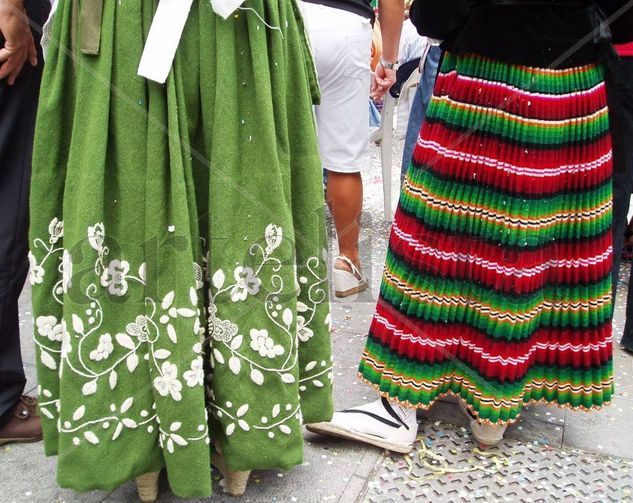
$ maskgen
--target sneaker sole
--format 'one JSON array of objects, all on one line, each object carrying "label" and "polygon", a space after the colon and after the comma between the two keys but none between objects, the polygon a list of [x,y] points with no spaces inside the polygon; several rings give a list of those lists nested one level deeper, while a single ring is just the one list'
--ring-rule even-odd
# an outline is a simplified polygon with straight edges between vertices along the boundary
[{"label": "sneaker sole", "polygon": [[39,437],[22,438],[18,438],[0,439],[0,446],[1,446],[12,443],[31,443],[38,442],[42,440],[42,436],[37,436]]},{"label": "sneaker sole", "polygon": [[414,449],[414,445],[390,442],[380,437],[375,436],[349,430],[327,423],[317,423],[315,424],[306,425],[307,429],[312,432],[349,440],[359,441],[402,454],[410,454]]},{"label": "sneaker sole", "polygon": [[339,291],[335,290],[335,296],[338,298],[342,298],[350,296],[361,292],[367,289],[368,288],[368,284],[366,283],[344,291]]},{"label": "sneaker sole", "polygon": [[458,405],[464,414],[468,417],[469,421],[469,426],[472,434],[476,441],[486,447],[493,447],[499,444],[503,439],[503,434],[500,438],[494,437],[488,437],[479,435],[476,431],[477,424],[477,420],[473,417],[465,404],[462,399],[458,399]]}]

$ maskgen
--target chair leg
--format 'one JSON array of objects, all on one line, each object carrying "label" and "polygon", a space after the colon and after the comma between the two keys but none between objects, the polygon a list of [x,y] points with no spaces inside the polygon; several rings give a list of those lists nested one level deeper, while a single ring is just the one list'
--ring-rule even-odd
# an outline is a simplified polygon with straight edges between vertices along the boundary
[{"label": "chair leg", "polygon": [[226,489],[229,495],[237,497],[241,496],[245,493],[250,475],[251,471],[231,471],[226,464],[225,460],[221,452],[219,452],[216,447],[216,452],[213,453],[212,460],[212,464],[220,471],[224,478]]},{"label": "chair leg", "polygon": [[151,472],[141,475],[136,478],[137,492],[142,503],[152,503],[156,501],[158,494],[158,481],[160,472]]}]

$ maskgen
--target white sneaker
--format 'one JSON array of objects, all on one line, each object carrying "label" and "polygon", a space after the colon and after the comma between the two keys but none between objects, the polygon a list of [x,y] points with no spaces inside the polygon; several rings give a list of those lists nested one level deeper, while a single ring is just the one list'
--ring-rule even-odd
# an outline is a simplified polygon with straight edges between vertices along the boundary
[{"label": "white sneaker", "polygon": [[311,432],[364,442],[373,445],[399,453],[408,453],[412,451],[416,440],[418,427],[415,409],[389,403],[387,399],[383,397],[371,403],[334,413],[333,419],[329,422],[314,423],[306,425],[307,429]]},{"label": "white sneaker", "polygon": [[470,425],[471,432],[476,441],[485,446],[490,447],[496,446],[503,438],[507,425],[507,424],[498,425],[486,424],[477,421],[476,416],[468,410],[466,403],[462,399],[458,399],[458,404],[460,408],[468,417],[470,421],[469,425]]},{"label": "white sneaker", "polygon": [[351,271],[337,268],[334,265],[333,272],[333,279],[336,297],[340,298],[349,296],[360,292],[368,288],[368,277],[357,268],[349,258],[341,255],[336,257],[334,264],[338,259],[344,262],[350,267]]}]

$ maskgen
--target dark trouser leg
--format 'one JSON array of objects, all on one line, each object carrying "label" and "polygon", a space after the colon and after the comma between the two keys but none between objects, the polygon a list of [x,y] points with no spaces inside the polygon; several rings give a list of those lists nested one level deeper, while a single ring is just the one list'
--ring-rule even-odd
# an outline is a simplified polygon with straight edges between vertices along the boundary
[{"label": "dark trouser leg", "polygon": [[[0,428],[8,421],[11,411],[23,392],[26,381],[21,358],[18,313],[18,301],[28,270],[28,193],[32,147],[41,69],[41,54],[38,68],[34,68],[27,64],[13,86],[8,86],[6,81],[0,81]],[[36,0],[31,0],[35,8],[29,11],[35,22],[41,24],[45,11]],[[0,46],[4,45],[0,38]]]},{"label": "dark trouser leg", "polygon": [[[613,161],[614,165],[613,188],[613,286],[614,299],[617,285],[623,239],[627,223],[626,217],[628,212],[630,199],[633,189],[633,58],[627,57],[620,60],[614,67],[607,80],[613,144]],[[622,344],[633,350],[633,288],[629,287],[627,299],[626,316],[626,324]]]}]

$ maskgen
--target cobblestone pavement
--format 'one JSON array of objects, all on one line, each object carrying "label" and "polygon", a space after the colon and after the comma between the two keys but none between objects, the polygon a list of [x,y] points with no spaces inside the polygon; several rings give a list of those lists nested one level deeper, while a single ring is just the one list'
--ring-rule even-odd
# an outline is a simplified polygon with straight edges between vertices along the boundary
[{"label": "cobblestone pavement", "polygon": [[[633,357],[616,347],[614,358],[617,386],[614,404],[604,410],[589,414],[539,406],[527,408],[519,421],[509,428],[504,441],[498,448],[478,452],[466,428],[466,419],[453,402],[440,400],[431,410],[420,415],[420,442],[415,452],[409,457],[392,456],[382,450],[306,433],[305,463],[287,472],[274,470],[254,473],[245,496],[240,501],[226,496],[216,474],[213,497],[207,501],[224,503],[239,501],[247,503],[280,502],[435,502],[508,501],[543,502],[558,501],[591,502],[632,501],[633,481]],[[333,302],[335,401],[338,409],[374,399],[374,393],[355,380],[355,373],[375,304],[387,244],[389,225],[384,221],[382,206],[382,184],[378,151],[372,149],[372,167],[365,177],[365,208],[361,247],[363,265],[371,280],[372,288],[353,300]],[[42,443],[26,445],[11,445],[0,448],[0,503],[91,502],[121,503],[137,501],[134,485],[130,482],[111,492],[93,492],[81,494],[58,488],[55,478],[55,458],[44,458]],[[20,303],[24,359],[29,391],[36,387],[29,292],[27,288]],[[615,310],[614,335],[617,341],[622,330],[625,280]],[[171,495],[163,478],[159,503],[184,501]],[[393,200],[397,201],[398,167],[394,167]],[[401,145],[396,141],[393,160],[399,163]],[[624,280],[629,270],[626,266],[622,271]]]}]

